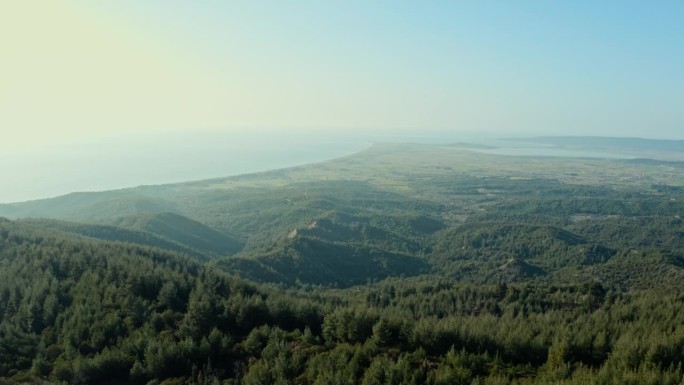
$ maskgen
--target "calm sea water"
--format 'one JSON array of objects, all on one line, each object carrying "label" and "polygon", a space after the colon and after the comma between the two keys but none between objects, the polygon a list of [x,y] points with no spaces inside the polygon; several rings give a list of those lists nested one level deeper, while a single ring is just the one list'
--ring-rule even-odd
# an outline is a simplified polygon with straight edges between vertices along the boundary
[{"label": "calm sea water", "polygon": [[297,136],[252,134],[226,135],[215,134],[183,135],[176,134],[160,136],[123,136],[66,145],[37,148],[21,152],[0,152],[2,187],[0,191],[0,202],[5,203],[52,197],[76,191],[100,191],[134,186],[180,182],[241,174],[299,165],[330,159],[358,152],[371,144],[369,139],[340,135]]}]

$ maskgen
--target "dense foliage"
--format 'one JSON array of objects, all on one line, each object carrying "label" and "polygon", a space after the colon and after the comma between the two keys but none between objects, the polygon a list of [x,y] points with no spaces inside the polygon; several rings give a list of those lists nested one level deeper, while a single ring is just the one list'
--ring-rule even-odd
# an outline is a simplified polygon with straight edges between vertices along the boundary
[{"label": "dense foliage", "polygon": [[162,383],[327,384],[366,384],[539,383],[679,383],[684,352],[684,295],[656,290],[630,293],[611,290],[594,281],[576,285],[503,284],[479,286],[426,278],[394,279],[344,290],[321,290],[313,287],[289,290],[250,284],[177,254],[128,244],[70,238],[28,224],[3,222],[0,227],[0,373],[9,382],[46,380],[71,383]]}]

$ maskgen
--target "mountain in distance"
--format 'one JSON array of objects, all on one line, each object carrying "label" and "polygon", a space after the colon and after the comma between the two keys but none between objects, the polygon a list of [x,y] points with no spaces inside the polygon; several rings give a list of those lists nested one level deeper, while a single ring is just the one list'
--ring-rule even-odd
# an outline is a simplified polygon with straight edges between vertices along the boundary
[{"label": "mountain in distance", "polygon": [[681,163],[684,159],[684,140],[675,140],[653,139],[630,137],[611,137],[589,136],[540,136],[542,137],[522,138],[516,138],[510,139],[519,142],[526,142],[553,146],[560,149],[577,150],[597,150],[626,155],[640,159],[653,159],[666,162]]},{"label": "mountain in distance", "polygon": [[[346,287],[394,276],[411,276],[426,273],[430,270],[422,249],[425,244],[423,237],[440,229],[441,223],[433,219],[423,217],[413,218],[390,218],[396,222],[405,221],[403,226],[398,223],[395,230],[385,229],[375,226],[370,218],[337,212],[329,212],[305,226],[293,229],[284,237],[255,249],[246,251],[235,256],[218,259],[215,263],[223,269],[251,279],[270,282],[292,284],[296,282]],[[418,229],[417,233],[409,229]]]},{"label": "mountain in distance", "polygon": [[167,212],[175,210],[174,204],[158,197],[146,196],[127,189],[98,192],[77,192],[58,197],[17,203],[0,204],[0,215],[10,218],[25,218],[29,217],[48,218],[95,223],[108,223],[114,218],[148,212]]},{"label": "mountain in distance", "polygon": [[88,224],[50,219],[23,219],[17,221],[38,229],[51,231],[65,235],[70,234],[100,240],[124,242],[159,248],[184,253],[204,260],[237,253],[244,245],[234,238],[214,230],[198,222],[173,213],[164,213],[156,214],[149,213],[119,218],[112,221],[113,225]]},{"label": "mountain in distance", "polygon": [[199,222],[175,213],[165,212],[163,213],[147,213],[131,216],[121,217],[112,221],[114,225],[127,229],[132,229],[155,235],[164,240],[172,242],[205,255],[216,256],[222,256],[234,254],[242,249],[243,244],[235,238],[215,230]]},{"label": "mountain in distance", "polygon": [[518,259],[513,258],[508,261],[499,267],[495,279],[499,282],[513,282],[522,281],[540,275],[547,274],[544,270],[539,267]]},{"label": "mountain in distance", "polygon": [[568,269],[583,269],[588,266],[607,262],[615,255],[616,251],[597,243],[593,243],[564,229],[548,225],[484,221],[479,223],[466,223],[459,227],[440,233],[432,258],[435,271],[450,271],[462,280],[471,280],[495,283],[522,281],[549,274],[549,278],[560,282],[566,279]]},{"label": "mountain in distance", "polygon": [[539,136],[541,137],[523,138],[516,139],[521,140],[547,144],[552,144],[558,146],[571,146],[585,148],[616,148],[642,150],[656,150],[680,152],[684,152],[684,140],[673,140],[653,139],[630,137],[612,137],[590,136]]}]

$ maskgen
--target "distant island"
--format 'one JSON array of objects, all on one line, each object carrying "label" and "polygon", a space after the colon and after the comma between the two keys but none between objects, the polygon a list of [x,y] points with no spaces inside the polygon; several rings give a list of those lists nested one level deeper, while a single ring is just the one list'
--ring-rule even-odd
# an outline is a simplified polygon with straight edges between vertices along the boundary
[{"label": "distant island", "polygon": [[539,136],[541,137],[523,138],[509,138],[512,140],[554,145],[556,146],[590,148],[609,148],[632,149],[646,151],[656,150],[663,151],[673,151],[680,152],[684,151],[684,140],[675,140],[653,139],[630,137],[613,137],[591,136]]}]

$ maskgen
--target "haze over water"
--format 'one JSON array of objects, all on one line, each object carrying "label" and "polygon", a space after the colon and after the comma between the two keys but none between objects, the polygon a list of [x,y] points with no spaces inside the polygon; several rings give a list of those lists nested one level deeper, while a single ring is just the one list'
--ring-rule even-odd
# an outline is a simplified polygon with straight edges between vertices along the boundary
[{"label": "haze over water", "polygon": [[0,192],[0,203],[16,202],[51,197],[77,191],[97,191],[137,186],[179,182],[235,175],[305,164],[352,154],[370,145],[370,141],[341,135],[329,136],[297,136],[278,134],[183,134],[160,135],[124,135],[86,142],[38,147],[29,151],[0,153],[0,162],[14,166],[3,171],[4,188]]}]

